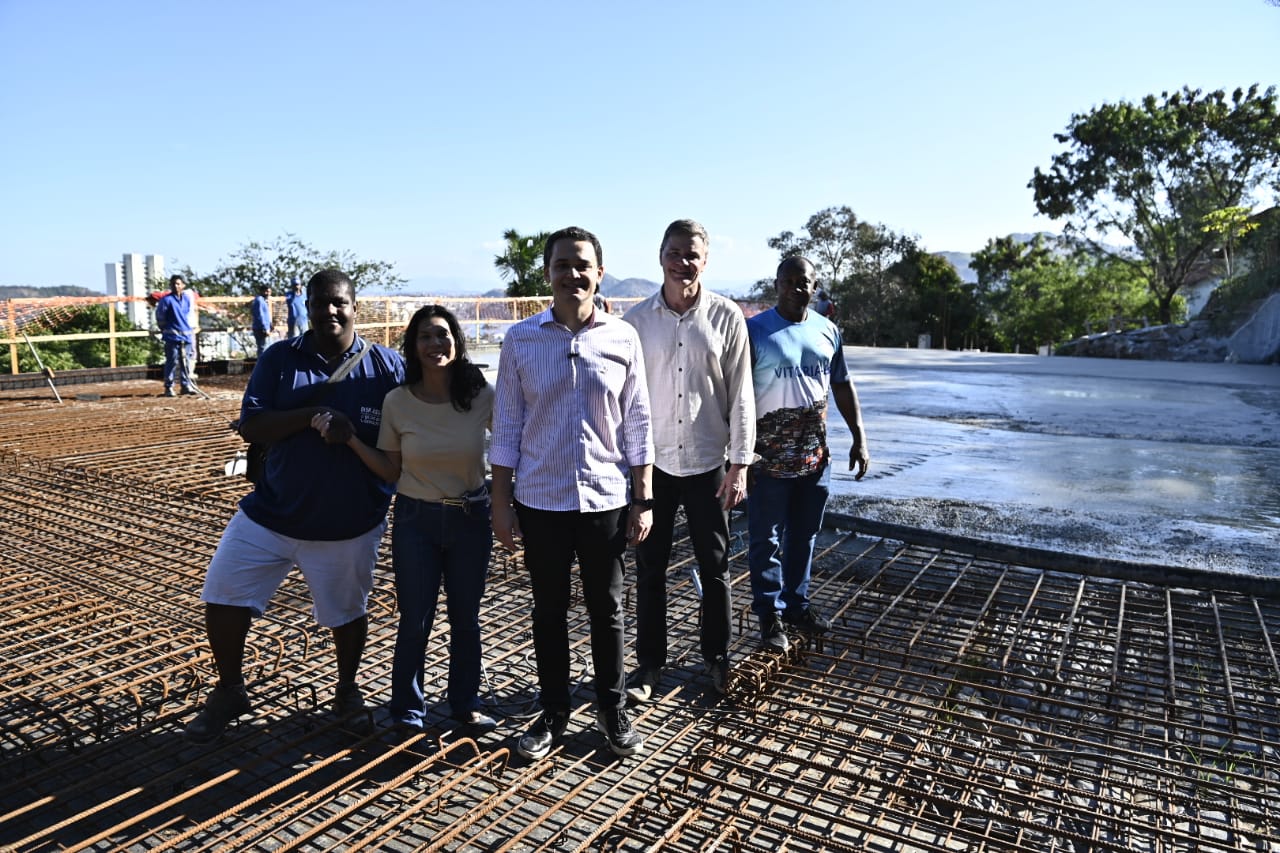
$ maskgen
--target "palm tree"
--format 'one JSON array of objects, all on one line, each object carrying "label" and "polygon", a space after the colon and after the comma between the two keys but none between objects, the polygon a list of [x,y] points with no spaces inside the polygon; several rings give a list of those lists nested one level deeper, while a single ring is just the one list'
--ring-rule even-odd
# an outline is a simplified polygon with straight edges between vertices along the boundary
[{"label": "palm tree", "polygon": [[544,281],[543,266],[543,254],[548,232],[542,232],[529,236],[522,235],[515,229],[509,229],[502,234],[506,244],[505,252],[494,257],[494,264],[503,280],[507,282],[507,296],[545,296],[550,294],[550,286]]}]

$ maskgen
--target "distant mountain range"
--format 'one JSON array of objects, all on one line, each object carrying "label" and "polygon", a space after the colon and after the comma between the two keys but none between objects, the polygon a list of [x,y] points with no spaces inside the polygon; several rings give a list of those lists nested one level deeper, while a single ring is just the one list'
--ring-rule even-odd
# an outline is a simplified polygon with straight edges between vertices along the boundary
[{"label": "distant mountain range", "polygon": [[652,295],[660,287],[660,283],[641,278],[630,278],[619,280],[606,273],[601,284],[601,292],[605,297],[616,298],[645,298]]}]

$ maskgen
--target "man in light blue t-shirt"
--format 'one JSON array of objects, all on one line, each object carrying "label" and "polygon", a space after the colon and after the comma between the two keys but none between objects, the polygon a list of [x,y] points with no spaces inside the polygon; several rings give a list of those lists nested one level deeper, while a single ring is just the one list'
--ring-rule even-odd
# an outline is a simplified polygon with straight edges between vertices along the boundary
[{"label": "man in light blue t-shirt", "polygon": [[828,391],[853,434],[849,466],[859,480],[866,474],[869,458],[857,394],[847,372],[839,329],[809,306],[817,284],[812,262],[797,256],[780,263],[775,280],[777,305],[747,321],[756,405],[756,454],[748,510],[750,544],[748,556],[753,598],[752,607],[760,622],[762,647],[783,652],[790,646],[782,622],[810,635],[824,633],[831,624],[809,600],[808,591],[814,545],[827,503],[831,469],[826,427]]}]

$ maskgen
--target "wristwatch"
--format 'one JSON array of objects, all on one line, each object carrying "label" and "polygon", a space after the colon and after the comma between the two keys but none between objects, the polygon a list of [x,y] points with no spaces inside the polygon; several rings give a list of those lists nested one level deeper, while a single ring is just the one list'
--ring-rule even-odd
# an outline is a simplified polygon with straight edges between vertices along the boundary
[{"label": "wristwatch", "polygon": [[630,506],[644,510],[652,510],[655,503],[653,499],[632,499]]}]

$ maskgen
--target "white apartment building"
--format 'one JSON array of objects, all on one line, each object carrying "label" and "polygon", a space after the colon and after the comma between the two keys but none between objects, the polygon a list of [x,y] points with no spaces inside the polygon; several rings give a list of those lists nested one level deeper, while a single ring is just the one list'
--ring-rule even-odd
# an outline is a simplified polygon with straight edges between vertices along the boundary
[{"label": "white apartment building", "polygon": [[122,297],[134,297],[139,300],[118,305],[117,309],[125,312],[130,321],[140,328],[148,328],[150,324],[149,307],[141,300],[153,289],[164,289],[159,283],[165,281],[164,258],[160,255],[143,255],[135,253],[127,253],[122,256],[122,263],[106,263],[106,294]]}]

